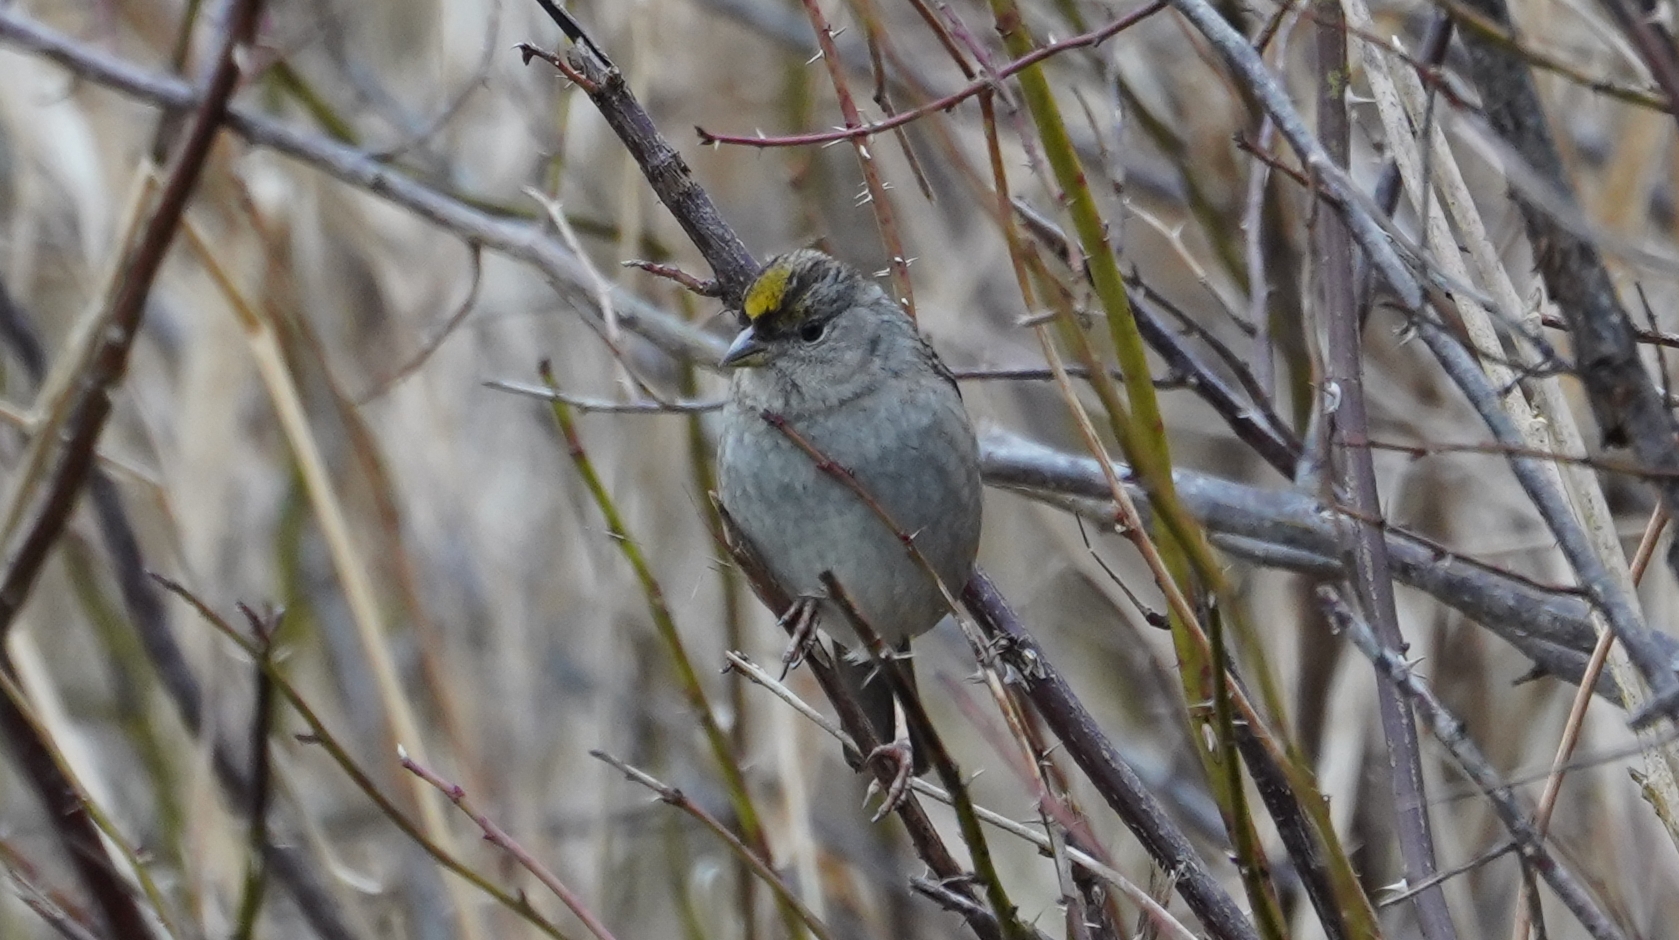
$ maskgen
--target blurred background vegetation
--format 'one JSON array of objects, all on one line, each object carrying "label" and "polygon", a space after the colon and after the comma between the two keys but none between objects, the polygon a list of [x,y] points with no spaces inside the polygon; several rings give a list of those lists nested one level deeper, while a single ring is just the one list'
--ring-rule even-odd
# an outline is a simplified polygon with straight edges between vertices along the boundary
[{"label": "blurred background vegetation", "polygon": [[[725,390],[705,352],[732,327],[723,305],[619,262],[659,260],[704,278],[708,270],[587,98],[546,63],[523,64],[513,44],[564,45],[536,2],[293,0],[264,7],[255,43],[239,52],[238,106],[522,234],[568,264],[541,268],[444,217],[423,214],[249,134],[221,133],[148,300],[91,486],[7,635],[17,693],[137,864],[117,863],[165,936],[473,937],[540,936],[539,928],[438,866],[319,743],[323,728],[389,801],[455,858],[580,937],[578,920],[396,761],[402,743],[553,870],[619,938],[784,936],[772,899],[713,835],[588,754],[600,748],[652,773],[732,825],[733,806],[647,597],[544,404],[484,383],[533,383],[546,359],[562,392],[601,402],[716,401]],[[1123,269],[1185,313],[1178,330],[1227,381],[1240,366],[1294,434],[1311,440],[1321,323],[1310,229],[1329,211],[1251,148],[1298,166],[1202,35],[1169,10],[1045,66]],[[922,871],[893,819],[876,823],[835,742],[765,690],[723,671],[725,650],[775,664],[786,641],[711,538],[706,416],[580,409],[577,438],[642,552],[757,806],[777,871],[839,937],[970,936],[969,927],[907,887]],[[806,10],[791,0],[615,0],[571,5],[756,256],[814,243],[883,278],[891,259],[853,146],[701,146],[691,128],[746,136],[820,132],[843,122]],[[142,190],[188,118],[45,54],[0,28],[0,279],[7,294],[0,462],[10,500],[42,477],[28,444],[54,411],[41,367],[72,376],[120,263]],[[1103,727],[1240,899],[1242,888],[1196,750],[1171,635],[1147,622],[1166,605],[1130,542],[1054,503],[992,489],[981,559]],[[919,322],[954,369],[977,425],[1085,453],[1063,395],[1038,373],[1046,364],[996,211],[982,109],[973,99],[869,143],[907,257]],[[1388,937],[1418,935],[1410,903],[1385,904],[1403,877],[1372,668],[1330,631],[1303,575],[1226,557],[1249,679],[1282,690],[1272,728],[1297,744]],[[1498,454],[1442,446],[1487,442],[1485,429],[1379,293],[1364,339],[1372,438],[1418,448],[1374,453],[1387,519],[1505,571],[1566,588],[1574,574]],[[1536,79],[1588,226],[1607,241],[1622,296],[1653,331],[1676,332],[1673,269],[1625,259],[1676,255],[1674,119],[1545,68]],[[1598,699],[1557,805],[1551,843],[1631,936],[1661,937],[1679,916],[1675,846],[1639,788],[1643,768],[1622,710]],[[1504,775],[1537,800],[1575,694],[1573,684],[1529,674],[1531,660],[1429,594],[1402,587],[1396,603],[1409,654]],[[94,58],[198,83],[216,54],[222,5],[140,0],[0,4],[3,22],[52,29]],[[1462,936],[1507,936],[1522,901],[1506,834],[1474,788],[1427,739],[1421,752],[1447,902]],[[918,106],[967,84],[938,35],[908,2],[823,2],[864,119]],[[12,878],[0,906],[0,937],[105,935],[48,814],[14,761],[0,762],[0,860]],[[980,805],[1041,824],[960,632],[948,622],[917,646],[922,691]],[[1529,313],[1550,312],[1456,43],[1428,87],[1498,255]],[[1620,90],[1652,88],[1642,60],[1601,9],[1579,0],[1520,0],[1512,10],[1525,50]],[[1174,369],[1155,370],[1174,466],[1278,492],[1298,485],[1256,454]],[[1262,3],[1224,8],[1308,115],[1323,83],[1313,45],[1325,5]],[[269,655],[321,729],[282,697],[272,705],[265,776],[250,748],[260,660],[138,573],[163,573],[250,637],[235,604],[282,611]],[[1001,84],[993,127],[1014,196],[1055,225],[1069,228],[1033,120],[1012,82]],[[1072,936],[1056,865],[1020,839],[992,835],[999,873],[1023,919],[1051,937]],[[1075,773],[1070,789],[1115,868],[1185,913],[1136,841]],[[1373,190],[1391,149],[1357,52],[1350,75],[1353,179]],[[1092,0],[1034,0],[1022,12],[1040,42],[1085,33],[1142,6]],[[1008,62],[985,3],[931,4],[966,61]],[[1636,474],[1597,472],[1627,557],[1656,502]],[[1363,35],[1414,51],[1443,6],[1382,2]],[[1325,935],[1255,803],[1290,937]],[[1658,560],[1638,593],[1652,625],[1676,611],[1673,574]],[[1586,935],[1543,891],[1550,937]],[[1087,288],[1062,268],[1070,302],[1105,328]],[[270,802],[267,834],[250,829],[251,776]],[[251,846],[266,839],[286,849],[255,866]],[[1399,228],[1418,233],[1416,205],[1401,199]],[[788,685],[825,708],[804,670]],[[1122,899],[1123,932],[1147,929]]]}]

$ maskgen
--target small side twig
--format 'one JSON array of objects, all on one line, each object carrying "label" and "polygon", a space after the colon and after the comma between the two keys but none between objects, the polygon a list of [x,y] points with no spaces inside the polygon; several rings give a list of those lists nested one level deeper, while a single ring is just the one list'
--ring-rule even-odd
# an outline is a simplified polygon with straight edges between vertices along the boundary
[{"label": "small side twig", "polygon": [[500,848],[534,876],[570,910],[598,940],[615,940],[614,936],[585,903],[547,867],[469,800],[464,788],[447,780],[409,756],[405,748],[399,745],[398,756],[401,766],[442,793],[480,828],[486,840]]},{"label": "small side twig", "polygon": [[628,779],[653,791],[661,801],[693,817],[721,841],[740,859],[785,903],[798,912],[801,919],[819,940],[834,940],[828,928],[768,864],[713,816],[691,800],[680,789],[668,785],[617,757],[601,750],[591,750],[589,755],[621,771]]},{"label": "small side twig", "polygon": [[722,297],[722,287],[716,280],[699,278],[674,265],[642,260],[627,260],[620,263],[623,267],[638,269],[654,276],[670,280],[699,296],[713,298]]},{"label": "small side twig", "polygon": [[585,413],[636,414],[698,414],[720,410],[726,402],[720,400],[631,401],[623,402],[574,395],[549,387],[498,379],[484,381],[484,387],[550,402],[560,403]]},{"label": "small side twig", "polygon": [[534,59],[539,59],[549,64],[588,94],[593,94],[599,91],[599,85],[581,74],[562,57],[529,43],[521,42],[515,45],[515,49],[520,53],[523,64],[527,65]]}]

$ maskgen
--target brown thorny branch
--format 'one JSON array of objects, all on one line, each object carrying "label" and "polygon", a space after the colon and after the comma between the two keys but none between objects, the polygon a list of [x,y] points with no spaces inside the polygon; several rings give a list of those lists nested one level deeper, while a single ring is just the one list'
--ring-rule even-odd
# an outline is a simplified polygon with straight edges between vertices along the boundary
[{"label": "brown thorny branch", "polygon": [[[1383,527],[1398,578],[1429,593],[1515,644],[1544,670],[1577,682],[1592,643],[1588,604],[1576,593],[1542,586],[1452,554],[1404,532]],[[386,197],[446,229],[543,270],[566,296],[577,299],[591,289],[583,270],[562,246],[534,226],[495,217],[419,183],[364,153],[317,135],[305,134],[236,106],[227,113],[227,127],[254,143],[281,151],[352,186]],[[1240,486],[1210,477],[1179,472],[1187,502],[1225,551],[1261,564],[1330,575],[1340,574],[1335,517],[1305,495]],[[1004,435],[992,435],[984,443],[987,482],[1021,489],[1104,520],[1113,516],[1102,504],[1107,491],[1094,460],[1060,453]],[[0,39],[54,60],[83,77],[171,109],[193,108],[202,97],[187,83],[143,70],[46,29],[10,10],[0,10]],[[621,323],[671,352],[702,361],[715,358],[722,346],[665,312],[625,295],[619,296]],[[752,273],[750,260],[737,240],[695,238],[735,297]],[[683,200],[686,172],[675,172],[660,196]],[[675,212],[686,227],[705,224],[704,213]],[[1666,656],[1676,652],[1672,640],[1658,634],[1653,640]],[[681,163],[672,152],[663,154],[662,174]]]},{"label": "brown thorny branch", "polygon": [[701,143],[711,145],[725,144],[761,148],[810,146],[842,141],[864,140],[935,114],[946,112],[965,100],[996,89],[1002,80],[1037,63],[1073,49],[1096,46],[1159,11],[1165,6],[1165,0],[1157,0],[1103,27],[1068,39],[1046,44],[1036,51],[1005,64],[984,78],[973,81],[957,91],[878,121],[847,126],[838,130],[772,137],[735,135],[714,133],[702,127],[695,128]]},{"label": "brown thorny branch", "polygon": [[[1361,518],[1349,522],[1345,540],[1353,570],[1350,582],[1377,636],[1388,648],[1407,649],[1398,615],[1390,560],[1380,527],[1373,521],[1382,511],[1371,448],[1359,444],[1370,436],[1364,377],[1365,360],[1352,239],[1340,215],[1316,212],[1311,231],[1321,317],[1326,323],[1327,340],[1324,367],[1325,396],[1332,388],[1338,403],[1326,407],[1331,457],[1329,493],[1339,489]],[[1417,728],[1410,704],[1391,683],[1378,683],[1377,696],[1396,831],[1405,877],[1410,884],[1427,884],[1437,875],[1438,867]],[[1338,0],[1321,1],[1315,30],[1318,134],[1329,157],[1339,168],[1349,165],[1352,126],[1346,99],[1349,69],[1345,25]],[[1456,940],[1457,932],[1447,907],[1443,887],[1437,883],[1417,892],[1411,899],[1424,940]]]},{"label": "brown thorny branch", "polygon": [[584,901],[550,869],[475,804],[462,785],[448,780],[428,766],[411,757],[400,745],[397,758],[403,768],[430,784],[478,826],[485,840],[499,848],[525,869],[562,902],[597,940],[616,940],[615,936]]}]

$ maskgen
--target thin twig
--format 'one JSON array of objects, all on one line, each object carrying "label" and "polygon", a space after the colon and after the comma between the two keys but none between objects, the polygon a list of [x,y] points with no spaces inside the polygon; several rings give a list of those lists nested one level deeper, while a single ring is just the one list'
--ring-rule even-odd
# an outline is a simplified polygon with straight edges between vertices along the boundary
[{"label": "thin twig", "polygon": [[[1639,327],[1634,330],[1635,339],[1640,343],[1679,350],[1679,334]],[[1562,330],[1568,329],[1568,323],[1559,316],[1547,313],[1540,313],[1540,323],[1547,328]]]},{"label": "thin twig", "polygon": [[[1383,510],[1370,447],[1364,376],[1364,345],[1358,305],[1353,245],[1343,218],[1331,213],[1316,213],[1313,228],[1313,254],[1327,329],[1325,395],[1333,388],[1335,404],[1325,405],[1333,464],[1331,478],[1359,517],[1380,518]],[[1438,868],[1418,736],[1410,705],[1396,689],[1385,683],[1378,686],[1378,703],[1386,755],[1386,774],[1393,797],[1396,833],[1407,882],[1429,882]],[[1319,136],[1328,155],[1337,167],[1347,167],[1351,148],[1351,121],[1345,99],[1349,89],[1346,29],[1341,2],[1314,2],[1316,17],[1317,116]],[[1408,646],[1400,625],[1386,544],[1378,524],[1353,518],[1345,523],[1346,552],[1350,555],[1359,605],[1385,646],[1402,650]],[[1456,940],[1457,933],[1442,889],[1435,885],[1412,898],[1424,940]]]},{"label": "thin twig", "polygon": [[692,275],[673,265],[641,260],[627,260],[620,263],[625,267],[639,269],[651,275],[672,281],[695,294],[704,297],[713,298],[721,296],[721,286],[714,280],[703,280]]},{"label": "thin twig", "polygon": [[[1534,817],[1534,829],[1542,836],[1547,834],[1567,769],[1583,729],[1585,714],[1592,697],[1589,691],[1606,665],[1615,634],[1605,629],[1599,636],[1586,667],[1582,682],[1573,699]],[[1630,573],[1635,585],[1641,580],[1654,553],[1655,547],[1669,520],[1664,506],[1657,506],[1650,518],[1630,565]],[[1524,880],[1524,893],[1528,895],[1528,902],[1517,909],[1511,933],[1513,940],[1528,940],[1530,926],[1539,922],[1535,915],[1539,902],[1528,881]]]},{"label": "thin twig", "polygon": [[819,940],[832,940],[832,935],[825,924],[799,898],[770,866],[713,816],[691,800],[679,789],[668,785],[617,757],[600,750],[591,750],[590,755],[622,772],[628,779],[653,791],[661,801],[690,815],[727,846],[736,857],[744,861],[758,878],[768,885],[780,900],[798,912],[801,919]]},{"label": "thin twig", "polygon": [[398,746],[398,759],[401,766],[440,792],[479,827],[486,840],[500,848],[534,876],[570,910],[598,940],[615,940],[614,936],[577,894],[561,881],[555,874],[489,817],[472,803],[463,787],[448,781],[410,756],[405,747]]},{"label": "thin twig", "polygon": [[552,388],[507,380],[484,381],[485,387],[545,401],[562,403],[583,412],[626,414],[697,414],[713,412],[722,408],[726,402],[719,400],[685,401],[681,400],[620,402],[574,395]]}]

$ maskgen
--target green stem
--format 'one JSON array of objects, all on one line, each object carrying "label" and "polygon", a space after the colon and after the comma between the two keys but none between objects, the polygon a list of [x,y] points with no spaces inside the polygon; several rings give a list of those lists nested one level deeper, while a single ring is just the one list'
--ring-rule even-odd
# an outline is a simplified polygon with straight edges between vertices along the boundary
[{"label": "green stem", "polygon": [[[555,397],[549,404],[566,446],[567,453],[604,518],[612,539],[629,563],[641,587],[656,632],[668,651],[683,693],[699,723],[722,776],[745,841],[765,861],[772,858],[760,819],[729,739],[713,712],[691,659],[680,636],[662,590],[638,542],[630,534],[623,519],[582,444],[570,407]],[[805,927],[796,910],[784,902],[777,903],[790,938],[805,936]],[[552,390],[559,391],[549,362],[544,362],[539,369],[542,381]]]},{"label": "green stem", "polygon": [[[1222,574],[1202,532],[1179,503],[1171,475],[1172,460],[1144,346],[1103,218],[1041,66],[1036,63],[1015,75],[1084,255],[1087,276],[1106,315],[1108,331],[1125,384],[1125,400],[1121,399],[1075,319],[1058,317],[1060,335],[1093,377],[1093,385],[1106,411],[1113,434],[1136,473],[1163,528],[1155,538],[1164,569],[1186,598],[1195,596],[1201,584],[1216,596],[1228,594]],[[1246,807],[1228,711],[1221,721],[1216,709],[1210,728],[1216,741],[1211,749],[1197,749],[1239,857],[1239,864],[1260,931],[1277,940],[1286,935],[1280,907],[1264,876],[1266,868]],[[1170,617],[1182,685],[1191,707],[1191,725],[1197,725],[1193,706],[1228,693],[1223,662],[1209,661],[1190,632],[1195,628],[1173,610]],[[1013,0],[990,0],[997,26],[1011,57],[1022,58],[1037,48]]]}]

